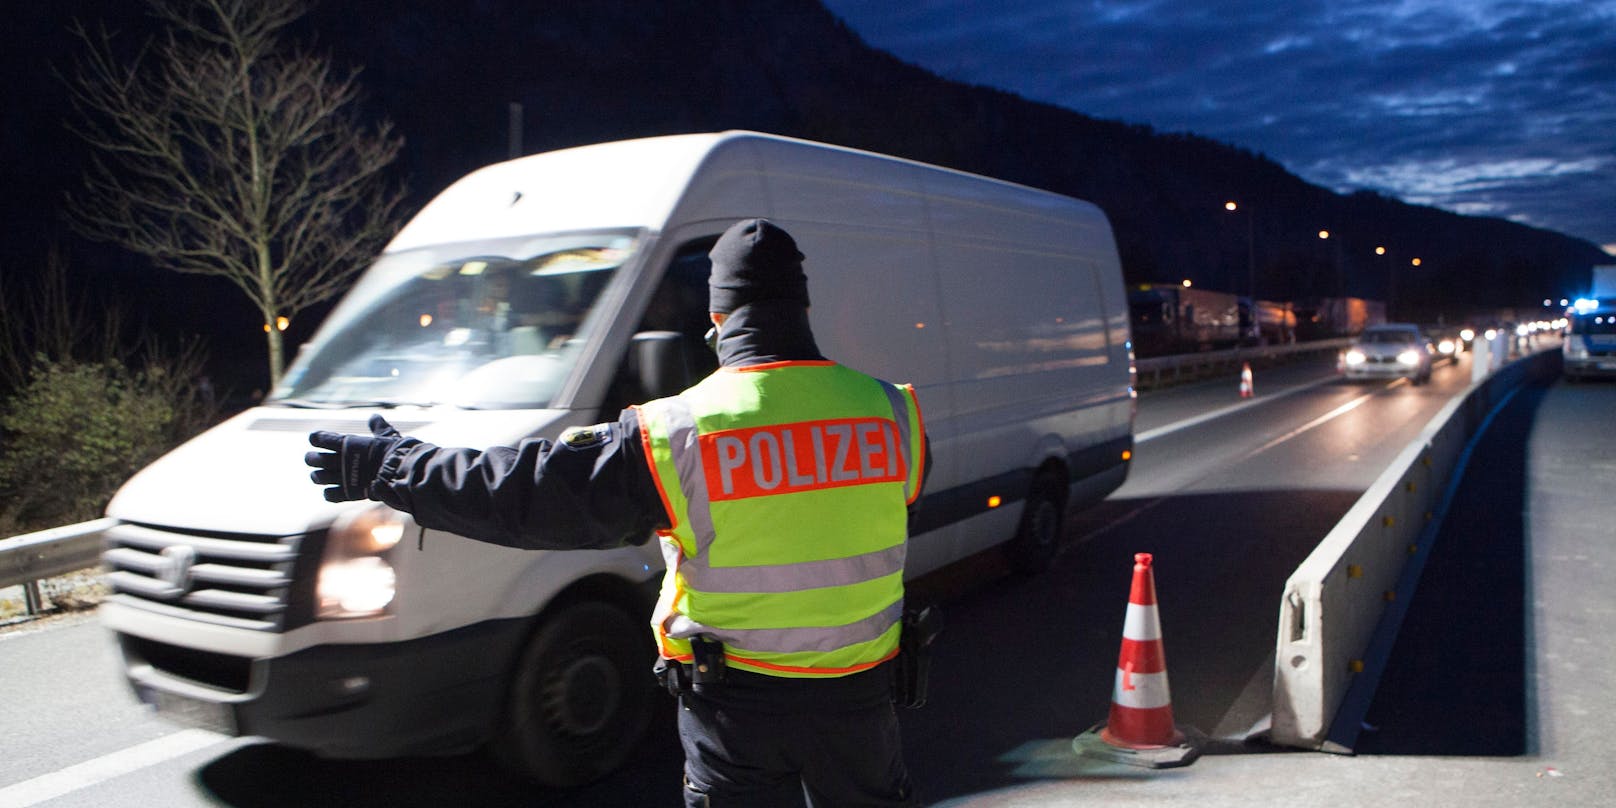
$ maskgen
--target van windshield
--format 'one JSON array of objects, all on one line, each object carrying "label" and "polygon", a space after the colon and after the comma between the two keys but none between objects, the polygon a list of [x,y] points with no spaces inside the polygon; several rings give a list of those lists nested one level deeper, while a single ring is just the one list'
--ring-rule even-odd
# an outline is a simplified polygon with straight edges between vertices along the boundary
[{"label": "van windshield", "polygon": [[635,250],[632,233],[594,233],[561,237],[525,238],[427,248],[382,256],[338,306],[289,369],[267,403],[321,408],[455,405],[468,408],[540,408],[549,406],[575,365],[592,331],[605,325],[597,305],[617,270]]}]

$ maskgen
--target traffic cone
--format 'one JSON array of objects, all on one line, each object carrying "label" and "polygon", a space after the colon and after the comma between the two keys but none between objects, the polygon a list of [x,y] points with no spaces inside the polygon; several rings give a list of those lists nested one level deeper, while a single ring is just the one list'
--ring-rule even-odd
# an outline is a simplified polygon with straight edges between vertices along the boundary
[{"label": "traffic cone", "polygon": [[1187,733],[1174,724],[1152,569],[1152,554],[1137,553],[1108,721],[1091,729],[1074,739],[1074,751],[1081,754],[1155,769],[1187,765],[1199,755],[1201,737],[1192,730]]},{"label": "traffic cone", "polygon": [[1241,398],[1250,398],[1254,396],[1254,384],[1252,371],[1248,362],[1243,364],[1243,368],[1240,378],[1239,394]]}]

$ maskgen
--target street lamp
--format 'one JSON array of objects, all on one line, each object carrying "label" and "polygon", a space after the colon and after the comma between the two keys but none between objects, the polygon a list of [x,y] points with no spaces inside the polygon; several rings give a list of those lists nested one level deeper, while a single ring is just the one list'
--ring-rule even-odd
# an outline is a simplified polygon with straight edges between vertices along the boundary
[{"label": "street lamp", "polygon": [[[1254,231],[1254,211],[1248,207],[1244,212],[1248,227],[1248,293],[1254,307],[1256,298],[1255,289]],[[1238,211],[1239,207],[1235,201],[1231,200],[1226,202],[1224,206],[1226,211],[1233,213]]]},{"label": "street lamp", "polygon": [[[1394,313],[1395,287],[1395,274],[1391,260],[1387,258],[1384,263],[1388,278],[1387,313],[1387,321],[1395,321]],[[1376,246],[1375,251],[1376,255],[1383,257],[1387,256],[1387,249],[1383,246]]]},{"label": "street lamp", "polygon": [[1343,261],[1342,251],[1343,247],[1338,234],[1332,234],[1328,229],[1322,229],[1318,231],[1319,239],[1328,243],[1330,239],[1335,238],[1335,247],[1333,256],[1334,282],[1335,291],[1338,296],[1344,294]]}]

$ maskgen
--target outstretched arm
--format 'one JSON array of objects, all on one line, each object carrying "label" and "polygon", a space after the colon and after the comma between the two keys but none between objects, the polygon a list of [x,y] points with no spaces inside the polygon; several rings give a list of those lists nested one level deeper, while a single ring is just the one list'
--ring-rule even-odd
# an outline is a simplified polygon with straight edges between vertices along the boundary
[{"label": "outstretched arm", "polygon": [[513,447],[495,447],[485,450],[440,447],[400,435],[378,416],[372,416],[372,438],[314,432],[310,444],[330,451],[309,453],[306,461],[317,469],[312,476],[316,483],[340,483],[325,494],[333,500],[371,498],[413,515],[418,524],[490,543],[525,549],[598,549],[645,542],[655,528],[667,527],[662,505],[642,454],[637,415],[626,410],[618,421],[567,431],[559,443],[530,438]]}]

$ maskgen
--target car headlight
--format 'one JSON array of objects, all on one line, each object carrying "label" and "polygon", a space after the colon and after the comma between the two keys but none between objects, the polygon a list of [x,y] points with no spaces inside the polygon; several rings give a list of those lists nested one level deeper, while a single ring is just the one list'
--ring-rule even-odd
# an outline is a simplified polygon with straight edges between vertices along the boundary
[{"label": "car headlight", "polygon": [[1475,337],[1475,333],[1473,329],[1466,328],[1461,331],[1460,335],[1461,339],[1467,343],[1473,341]]},{"label": "car headlight", "polygon": [[1417,351],[1410,349],[1399,353],[1397,359],[1400,364],[1411,366],[1419,365],[1420,359],[1420,355]]},{"label": "car headlight", "polygon": [[1355,349],[1349,349],[1345,356],[1345,361],[1348,366],[1363,364],[1366,360],[1366,356],[1361,350]]},{"label": "car headlight", "polygon": [[375,616],[384,613],[396,595],[396,575],[388,553],[402,538],[405,526],[405,515],[389,507],[378,506],[353,512],[336,522],[328,534],[317,582],[317,616],[323,619],[337,619]]},{"label": "car headlight", "polygon": [[1456,349],[1456,343],[1451,339],[1443,339],[1439,344],[1438,349],[1442,354],[1449,355],[1453,354]]}]

